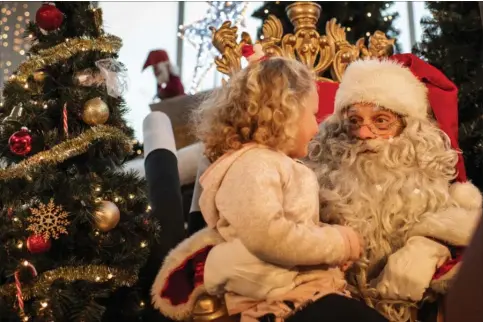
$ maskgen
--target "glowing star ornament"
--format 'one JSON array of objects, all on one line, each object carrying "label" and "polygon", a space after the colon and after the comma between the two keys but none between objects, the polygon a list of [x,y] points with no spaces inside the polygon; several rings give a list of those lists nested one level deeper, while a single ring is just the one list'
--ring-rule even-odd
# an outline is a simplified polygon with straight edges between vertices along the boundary
[{"label": "glowing star ornament", "polygon": [[181,27],[178,36],[187,41],[194,46],[197,52],[197,59],[193,77],[189,90],[189,94],[193,94],[197,92],[201,82],[210,69],[214,66],[214,58],[219,54],[212,44],[212,34],[210,27],[218,28],[226,21],[232,21],[233,25],[238,26],[244,24],[244,16],[249,2],[233,1],[208,1],[209,8],[203,19],[199,20]]},{"label": "glowing star ornament", "polygon": [[32,232],[36,235],[41,236],[47,240],[51,238],[58,239],[60,234],[67,234],[66,226],[70,224],[67,219],[69,214],[60,206],[55,205],[53,199],[50,199],[49,203],[46,205],[42,203],[39,204],[38,208],[30,208],[32,215],[26,219],[31,223],[27,228],[27,230]]}]

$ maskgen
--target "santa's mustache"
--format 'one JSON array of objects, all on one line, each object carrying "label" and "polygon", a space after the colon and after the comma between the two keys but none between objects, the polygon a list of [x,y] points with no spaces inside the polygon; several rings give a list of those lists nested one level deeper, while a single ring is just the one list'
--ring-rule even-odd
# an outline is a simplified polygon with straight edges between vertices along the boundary
[{"label": "santa's mustache", "polygon": [[387,146],[392,143],[394,139],[393,138],[387,139],[375,138],[377,139],[358,139],[352,147],[352,150],[356,152],[358,154],[373,153],[377,153],[384,149]]}]

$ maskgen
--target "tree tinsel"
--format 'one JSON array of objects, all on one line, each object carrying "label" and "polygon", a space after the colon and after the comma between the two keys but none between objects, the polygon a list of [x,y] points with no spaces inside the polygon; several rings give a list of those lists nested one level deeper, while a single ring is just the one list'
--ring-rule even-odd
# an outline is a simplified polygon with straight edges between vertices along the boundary
[{"label": "tree tinsel", "polygon": [[[150,246],[156,242],[160,232],[159,223],[150,215],[146,190],[146,183],[133,172],[124,172],[120,167],[133,153],[133,132],[124,119],[127,109],[123,98],[109,95],[106,82],[89,83],[80,81],[78,77],[102,72],[96,62],[107,59],[116,62],[121,44],[120,38],[103,33],[102,24],[102,10],[94,8],[90,2],[53,2],[65,17],[59,29],[45,32],[34,23],[29,23],[25,37],[33,43],[28,58],[5,85],[3,93],[4,103],[1,110],[0,131],[0,157],[2,181],[0,187],[0,321],[5,322],[21,322],[26,317],[35,322],[54,321],[137,321],[150,306],[150,284],[144,280],[139,272],[146,267]],[[27,230],[34,209],[52,200],[68,214],[66,232],[49,241],[49,246],[36,253],[28,245],[33,233]],[[82,121],[85,104],[94,98],[106,103],[109,111],[107,123],[90,125]],[[111,201],[119,210],[121,221],[106,233],[95,227],[103,201]],[[16,154],[9,144],[9,138],[25,126],[31,138],[31,151],[25,156]],[[16,275],[22,291],[25,306],[22,311],[17,301]],[[26,262],[32,264],[38,273],[35,277],[24,266]]]},{"label": "tree tinsel", "polygon": [[424,17],[421,22],[424,31],[422,40],[413,50],[416,55],[420,56],[439,69],[458,86],[459,90],[459,141],[464,157],[468,178],[483,191],[483,43],[483,37],[482,22],[479,9],[478,2],[438,2],[426,2],[426,6],[430,11],[433,17]]},{"label": "tree tinsel", "polygon": [[[397,39],[399,32],[393,27],[393,21],[398,17],[398,13],[390,10],[394,2],[355,1],[329,2],[315,2],[322,7],[321,14],[316,27],[320,34],[325,34],[326,22],[335,17],[338,23],[345,27],[348,41],[353,44],[360,38],[367,38],[367,32],[371,34],[378,30],[385,32],[388,37]],[[253,17],[265,20],[269,14],[275,15],[282,23],[284,34],[289,33],[293,33],[293,26],[286,14],[286,8],[294,1],[266,1],[263,6],[258,9],[253,13]],[[258,32],[258,39],[262,33],[261,27]],[[396,42],[396,50],[398,50],[398,46]]]}]

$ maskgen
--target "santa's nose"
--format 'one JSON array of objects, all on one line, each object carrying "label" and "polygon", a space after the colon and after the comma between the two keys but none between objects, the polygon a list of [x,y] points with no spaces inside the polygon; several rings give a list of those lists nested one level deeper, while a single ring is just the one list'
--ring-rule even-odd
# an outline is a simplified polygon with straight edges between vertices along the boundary
[{"label": "santa's nose", "polygon": [[358,137],[361,139],[372,139],[376,137],[376,136],[367,125],[366,126],[365,124],[361,126],[359,130]]}]

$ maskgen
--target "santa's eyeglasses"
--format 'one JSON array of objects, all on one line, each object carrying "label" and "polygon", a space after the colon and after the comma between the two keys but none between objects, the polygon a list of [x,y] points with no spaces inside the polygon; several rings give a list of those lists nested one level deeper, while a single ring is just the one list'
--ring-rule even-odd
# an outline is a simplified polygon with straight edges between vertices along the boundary
[{"label": "santa's eyeglasses", "polygon": [[386,116],[376,116],[368,122],[361,117],[357,115],[346,115],[345,120],[345,124],[348,129],[352,132],[356,132],[365,126],[369,129],[372,134],[379,136],[394,133],[394,130],[400,130],[405,126],[403,117],[395,114],[390,118]]}]

